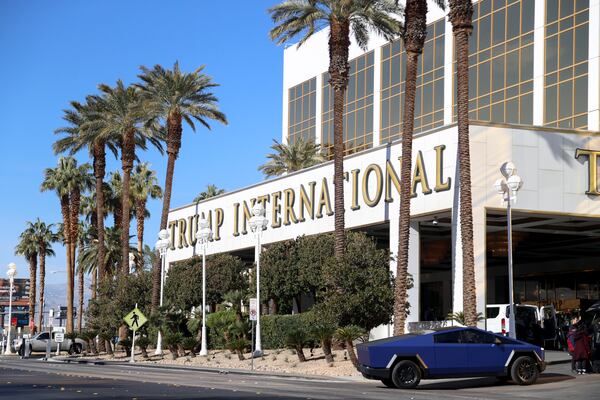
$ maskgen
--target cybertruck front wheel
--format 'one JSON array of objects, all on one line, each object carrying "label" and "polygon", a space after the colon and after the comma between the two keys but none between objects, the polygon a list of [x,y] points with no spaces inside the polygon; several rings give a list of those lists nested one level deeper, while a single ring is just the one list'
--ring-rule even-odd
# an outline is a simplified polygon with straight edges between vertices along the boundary
[{"label": "cybertruck front wheel", "polygon": [[397,388],[404,389],[408,389],[415,388],[419,383],[421,379],[421,371],[419,367],[413,362],[408,360],[403,360],[396,364],[392,371],[391,377],[394,384]]},{"label": "cybertruck front wheel", "polygon": [[530,385],[536,382],[539,376],[539,370],[536,361],[532,357],[528,356],[521,356],[516,359],[513,363],[511,367],[511,377],[514,382],[520,385]]}]

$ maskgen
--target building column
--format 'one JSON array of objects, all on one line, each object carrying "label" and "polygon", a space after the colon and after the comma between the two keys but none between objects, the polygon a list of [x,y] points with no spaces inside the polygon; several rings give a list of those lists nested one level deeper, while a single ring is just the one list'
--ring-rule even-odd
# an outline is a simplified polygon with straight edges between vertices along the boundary
[{"label": "building column", "polygon": [[418,322],[420,319],[420,237],[419,222],[413,221],[410,225],[408,273],[410,274],[413,280],[413,288],[408,290],[408,301],[410,304],[410,313],[407,318],[407,328],[409,322]]},{"label": "building column", "polygon": [[600,47],[598,44],[598,38],[600,38],[600,0],[590,0],[589,16],[588,65],[588,130],[593,131],[600,131]]},{"label": "building column", "polygon": [[379,146],[381,142],[380,133],[381,104],[381,52],[382,54],[381,48],[376,48],[374,51],[374,62],[373,99],[373,147]]},{"label": "building column", "polygon": [[[477,312],[485,315],[486,299],[486,250],[485,246],[486,238],[486,215],[485,208],[480,206],[473,206],[473,238],[475,270],[476,300],[476,304]],[[455,178],[455,193],[452,211],[452,233],[451,237],[452,243],[452,310],[454,312],[462,312],[464,308],[463,297],[463,259],[461,235],[461,227],[459,203],[459,193],[458,172]],[[485,324],[485,321],[481,321],[478,325],[482,328]]]},{"label": "building column", "polygon": [[444,125],[450,125],[453,121],[453,106],[454,92],[453,88],[454,76],[453,70],[454,50],[454,38],[451,24],[446,17],[445,27],[444,44]]},{"label": "building column", "polygon": [[318,74],[316,77],[316,92],[315,99],[316,105],[315,110],[315,137],[314,139],[316,144],[320,145],[322,142],[322,95],[323,91],[322,88],[323,74]]},{"label": "building column", "polygon": [[535,0],[534,19],[534,40],[533,49],[534,53],[533,66],[533,125],[541,127],[544,123],[544,86],[545,54],[545,0]]}]

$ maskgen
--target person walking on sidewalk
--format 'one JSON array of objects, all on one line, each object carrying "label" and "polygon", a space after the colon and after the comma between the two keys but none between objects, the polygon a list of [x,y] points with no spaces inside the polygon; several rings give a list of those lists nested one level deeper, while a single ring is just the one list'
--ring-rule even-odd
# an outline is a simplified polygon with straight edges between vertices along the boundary
[{"label": "person walking on sidewalk", "polygon": [[573,336],[574,342],[574,347],[573,358],[576,363],[577,374],[585,374],[590,354],[590,338],[585,328],[585,324],[581,323],[576,324],[577,330]]}]

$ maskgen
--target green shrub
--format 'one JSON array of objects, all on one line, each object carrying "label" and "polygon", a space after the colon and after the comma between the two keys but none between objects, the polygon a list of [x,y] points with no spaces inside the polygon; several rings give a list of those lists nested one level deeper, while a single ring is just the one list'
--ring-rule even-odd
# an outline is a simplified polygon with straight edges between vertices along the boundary
[{"label": "green shrub", "polygon": [[[261,337],[263,348],[270,349],[286,348],[286,342],[288,334],[293,331],[300,328],[308,328],[311,323],[311,319],[314,318],[312,312],[308,312],[304,313],[291,315],[269,315],[261,317]],[[309,339],[306,344],[311,345],[311,341]]]},{"label": "green shrub", "polygon": [[198,340],[194,337],[187,337],[183,339],[181,343],[184,349],[189,351],[190,352],[190,356],[195,357],[196,355],[196,348],[198,345]]},{"label": "green shrub", "polygon": [[135,344],[139,347],[142,352],[142,356],[145,358],[148,358],[147,349],[150,344],[151,344],[151,339],[146,336],[140,336],[140,337],[136,339]]},{"label": "green shrub", "polygon": [[172,359],[176,359],[178,356],[178,347],[181,343],[183,339],[183,335],[179,332],[167,332],[164,337],[163,342],[170,350]]},{"label": "green shrub", "polygon": [[213,349],[222,349],[226,348],[226,344],[229,339],[229,328],[236,320],[236,315],[234,311],[230,310],[220,311],[213,313],[207,314],[206,324],[209,331],[208,334],[209,347]]}]

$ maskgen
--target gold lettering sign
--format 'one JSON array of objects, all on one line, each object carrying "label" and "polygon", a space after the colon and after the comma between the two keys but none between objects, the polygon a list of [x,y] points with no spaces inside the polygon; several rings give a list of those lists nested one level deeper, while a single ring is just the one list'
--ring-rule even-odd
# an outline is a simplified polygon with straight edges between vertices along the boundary
[{"label": "gold lettering sign", "polygon": [[575,158],[577,159],[581,156],[588,156],[588,189],[585,193],[589,195],[593,195],[596,196],[600,195],[598,188],[598,165],[597,160],[600,155],[600,151],[596,150],[597,151],[577,148],[576,151]]},{"label": "gold lettering sign", "polygon": [[[258,202],[266,209],[270,207],[271,227],[275,229],[280,227],[321,218],[334,214],[332,207],[327,178],[322,178],[318,198],[316,194],[317,181],[312,181],[305,185],[301,184],[296,188],[289,188],[232,204],[232,235],[235,237],[248,234],[248,227],[254,205]],[[394,201],[394,196],[399,195],[401,183],[399,177],[390,160],[386,160],[385,166],[373,163],[366,167],[361,178],[361,170],[357,168],[344,173],[344,180],[351,185],[351,211],[361,210],[361,202],[370,207],[376,207],[383,200],[388,203]],[[200,216],[207,219],[213,232],[213,240],[217,241],[221,239],[221,230],[226,222],[227,215],[223,208],[214,208],[188,217],[170,221],[168,225],[170,232],[170,249],[190,247],[196,244],[195,235],[198,229]],[[427,195],[433,192],[429,185],[426,168],[422,152],[417,151],[411,185],[411,196],[417,196],[417,186],[421,186],[421,193]],[[600,195],[597,172],[599,151],[577,149],[575,157],[587,156],[589,161],[589,186],[587,194]],[[436,159],[434,192],[451,190],[451,177],[444,177],[443,153],[447,146],[441,145],[434,147]]]}]

